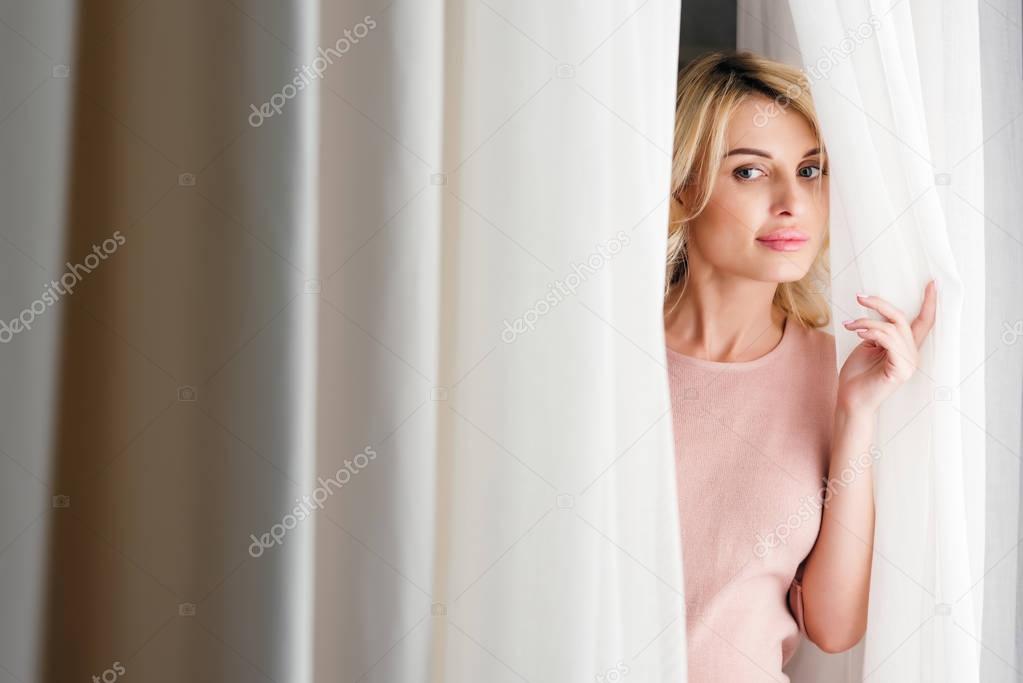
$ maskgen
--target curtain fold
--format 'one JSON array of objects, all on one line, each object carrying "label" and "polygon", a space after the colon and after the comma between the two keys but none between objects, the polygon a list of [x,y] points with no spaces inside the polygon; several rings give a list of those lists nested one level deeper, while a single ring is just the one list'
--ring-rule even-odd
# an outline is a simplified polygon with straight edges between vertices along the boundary
[{"label": "curtain fold", "polygon": [[[322,412],[326,443],[380,444],[378,459],[342,505],[339,519],[353,519],[355,535],[387,560],[393,570],[366,577],[369,593],[346,609],[375,610],[369,596],[393,595],[400,618],[380,616],[381,637],[355,656],[365,680],[559,680],[684,679],[684,628],[675,487],[660,311],[678,36],[677,2],[542,6],[510,2],[436,2],[393,6],[375,31],[376,42],[339,72],[339,92],[366,117],[327,119],[324,128],[356,140],[378,124],[386,139],[365,153],[395,155],[387,164],[346,156],[324,157],[343,176],[374,190],[324,210],[323,226],[342,224],[349,212],[365,208],[365,244],[324,288],[356,343],[344,349],[321,340],[325,362],[348,367],[369,395],[387,392],[404,400],[376,403],[371,422],[344,433]],[[347,617],[343,604],[318,604],[321,638]],[[317,670],[332,671],[345,664],[341,652],[324,647],[317,651]],[[337,571],[320,566],[317,581],[330,581]],[[354,557],[339,551],[335,567]]]},{"label": "curtain fold", "polygon": [[[111,1],[56,3],[0,2],[4,96],[0,106],[0,199],[3,205],[0,305],[0,476],[5,510],[0,528],[0,680],[293,681],[685,681],[684,599],[661,306],[680,9],[672,0],[545,4],[495,0],[386,0],[278,5],[257,0]],[[934,275],[941,286],[938,320],[917,378],[879,416],[878,515],[869,630],[865,642],[846,655],[827,656],[805,643],[790,667],[794,681],[1017,681],[1021,664],[1019,568],[1023,258],[1021,254],[1019,8],[999,0],[763,3],[739,1],[739,44],[818,71],[812,82],[833,161],[832,302],[836,320],[855,315],[852,294],[866,288],[915,313],[924,281]],[[840,359],[854,343],[837,330]]]},{"label": "curtain fold", "polygon": [[[853,294],[863,291],[884,296],[912,316],[918,311],[923,284],[933,276],[939,283],[939,310],[917,377],[880,410],[877,439],[880,455],[874,466],[877,511],[868,630],[864,641],[850,653],[830,658],[806,644],[790,667],[794,680],[1015,681],[1019,673],[1018,573],[1021,358],[1013,330],[1022,313],[1018,297],[1020,254],[1019,205],[1006,179],[1019,172],[1019,115],[1023,108],[1019,77],[1018,9],[987,2],[814,2],[763,3],[740,0],[738,45],[803,67],[808,74],[832,161],[832,305],[835,321],[859,316]],[[840,362],[857,341],[835,326]]]}]

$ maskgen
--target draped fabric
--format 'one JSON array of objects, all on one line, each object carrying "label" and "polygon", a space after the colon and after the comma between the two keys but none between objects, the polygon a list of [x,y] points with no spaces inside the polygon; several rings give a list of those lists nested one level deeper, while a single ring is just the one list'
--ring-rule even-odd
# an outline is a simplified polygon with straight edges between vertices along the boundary
[{"label": "draped fabric", "polygon": [[[0,682],[134,679],[150,681],[685,681],[685,613],[661,306],[680,9],[672,0],[530,3],[509,0],[373,0],[273,3],[262,0],[3,0],[0,4],[0,279]],[[832,161],[832,305],[836,320],[857,316],[852,294],[865,289],[915,313],[924,281],[939,279],[939,316],[917,377],[881,409],[875,467],[878,513],[868,634],[851,653],[827,656],[805,643],[790,668],[794,681],[1015,681],[1021,669],[1020,605],[1021,263],[1019,7],[1002,1],[739,1],[738,44],[816,70],[812,83]],[[855,342],[837,328],[840,360]]]},{"label": "draped fabric", "polygon": [[[1021,668],[1019,545],[1020,532],[1021,336],[1023,321],[1019,182],[1023,103],[1020,75],[1020,8],[1010,3],[965,0],[872,2],[762,2],[739,0],[738,46],[803,67],[808,75],[830,155],[832,192],[831,302],[835,321],[863,315],[853,299],[857,291],[883,296],[913,316],[918,311],[924,283],[933,276],[939,283],[937,323],[924,347],[920,371],[879,413],[874,469],[877,512],[867,635],[851,652],[831,657],[806,644],[789,668],[794,681],[1017,681]],[[840,363],[858,341],[836,325]]]},{"label": "draped fabric", "polygon": [[0,104],[2,234],[0,471],[4,512],[0,526],[0,680],[289,681],[685,681],[684,615],[676,490],[661,311],[679,21],[678,1],[523,3],[510,0],[419,0],[273,3],[260,0],[98,0],[48,3],[0,1],[4,96]]}]

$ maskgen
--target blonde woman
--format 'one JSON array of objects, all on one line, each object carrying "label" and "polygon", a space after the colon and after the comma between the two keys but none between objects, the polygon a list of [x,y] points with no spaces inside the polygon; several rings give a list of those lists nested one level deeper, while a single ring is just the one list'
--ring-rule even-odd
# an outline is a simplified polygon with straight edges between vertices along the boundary
[{"label": "blonde woman", "polygon": [[823,295],[828,281],[828,168],[826,151],[805,77],[796,69],[746,53],[714,53],[691,62],[679,76],[664,314],[680,497],[679,508],[683,539],[690,683],[788,681],[782,670],[798,646],[801,634],[828,653],[851,649],[865,634],[874,524],[871,472],[874,415],[880,404],[916,371],[919,348],[933,325],[936,303],[935,282],[927,283],[919,315],[912,321],[879,295],[834,304],[862,316],[842,322],[845,329],[863,339],[837,372],[835,337],[819,328],[829,325],[829,304]]}]

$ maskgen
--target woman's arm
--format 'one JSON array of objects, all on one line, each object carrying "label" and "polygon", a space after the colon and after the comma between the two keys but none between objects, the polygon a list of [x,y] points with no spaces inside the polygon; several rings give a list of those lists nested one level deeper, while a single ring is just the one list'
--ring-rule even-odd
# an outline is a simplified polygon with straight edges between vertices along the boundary
[{"label": "woman's arm", "polygon": [[858,296],[859,303],[880,313],[885,320],[863,318],[843,322],[846,328],[857,332],[865,341],[853,350],[840,371],[834,419],[831,457],[820,532],[815,545],[806,561],[802,582],[803,617],[807,636],[826,652],[841,652],[857,644],[865,633],[874,535],[874,512],[872,465],[876,449],[870,445],[874,435],[874,417],[882,402],[913,375],[919,364],[919,349],[933,326],[936,308],[936,287],[932,280],[926,287],[919,315],[912,323],[895,307],[879,297]]},{"label": "woman's arm", "polygon": [[834,418],[833,445],[820,532],[815,545],[807,560],[802,581],[803,615],[807,635],[822,650],[833,653],[847,650],[859,642],[865,632],[873,545],[874,515],[870,446],[874,430],[874,414],[860,408],[837,405]]}]

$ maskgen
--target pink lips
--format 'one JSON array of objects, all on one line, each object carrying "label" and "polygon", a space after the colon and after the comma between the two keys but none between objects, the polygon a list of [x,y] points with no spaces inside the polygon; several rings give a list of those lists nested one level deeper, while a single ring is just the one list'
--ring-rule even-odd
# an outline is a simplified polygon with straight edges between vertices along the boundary
[{"label": "pink lips", "polygon": [[791,229],[779,229],[763,237],[757,238],[757,241],[765,247],[778,251],[798,251],[809,240],[809,236],[799,230]]}]

